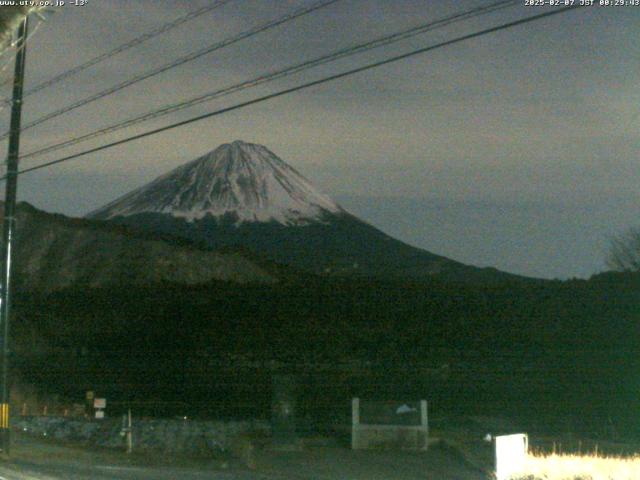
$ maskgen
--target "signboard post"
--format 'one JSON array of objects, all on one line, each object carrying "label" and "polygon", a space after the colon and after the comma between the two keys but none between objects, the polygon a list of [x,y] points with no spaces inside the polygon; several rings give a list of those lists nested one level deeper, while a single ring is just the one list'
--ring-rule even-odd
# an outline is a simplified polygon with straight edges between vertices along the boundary
[{"label": "signboard post", "polygon": [[95,418],[98,419],[104,419],[105,417],[105,413],[104,409],[106,408],[106,399],[104,398],[94,398],[93,405],[93,406],[95,410]]},{"label": "signboard post", "polygon": [[95,396],[95,395],[94,391],[90,390],[88,392],[87,390],[85,397],[85,401],[84,412],[86,417],[93,417],[94,415],[93,403]]}]

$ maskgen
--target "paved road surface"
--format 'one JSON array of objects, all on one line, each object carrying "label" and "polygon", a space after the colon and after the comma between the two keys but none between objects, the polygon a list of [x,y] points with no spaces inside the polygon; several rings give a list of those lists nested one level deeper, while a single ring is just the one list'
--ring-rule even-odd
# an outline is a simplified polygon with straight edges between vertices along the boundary
[{"label": "paved road surface", "polygon": [[281,480],[288,477],[270,475],[251,472],[230,471],[226,472],[202,468],[191,469],[187,468],[156,467],[97,465],[85,468],[77,466],[49,465],[38,465],[22,463],[15,463],[10,465],[0,466],[0,480],[177,480]]},{"label": "paved road surface", "polygon": [[428,452],[358,451],[337,447],[308,448],[300,452],[279,452],[261,451],[257,457],[257,470],[250,470],[236,462],[227,463],[222,460],[194,460],[132,455],[104,450],[91,450],[84,448],[75,448],[25,436],[18,435],[14,438],[11,459],[0,460],[0,480],[345,480],[485,480],[489,477],[479,468],[470,464],[457,450],[448,448],[433,448]]}]

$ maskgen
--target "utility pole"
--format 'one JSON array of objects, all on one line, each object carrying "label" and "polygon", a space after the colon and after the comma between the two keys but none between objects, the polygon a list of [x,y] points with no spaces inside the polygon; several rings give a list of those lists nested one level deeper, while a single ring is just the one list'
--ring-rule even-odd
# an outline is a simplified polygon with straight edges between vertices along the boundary
[{"label": "utility pole", "polygon": [[0,333],[1,337],[0,346],[2,353],[0,357],[2,363],[0,377],[0,447],[3,454],[8,455],[10,451],[9,400],[9,391],[8,378],[10,353],[9,348],[9,327],[12,245],[14,236],[18,165],[22,105],[26,52],[26,43],[28,24],[28,17],[19,25],[13,87],[13,95],[7,165],[3,228],[1,249],[2,259],[0,275]]}]

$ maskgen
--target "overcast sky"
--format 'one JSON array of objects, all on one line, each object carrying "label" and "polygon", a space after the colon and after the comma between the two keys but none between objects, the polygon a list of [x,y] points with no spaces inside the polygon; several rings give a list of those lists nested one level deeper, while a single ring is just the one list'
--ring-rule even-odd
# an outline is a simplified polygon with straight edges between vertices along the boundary
[{"label": "overcast sky", "polygon": [[[541,277],[586,277],[602,269],[608,237],[640,222],[640,170],[637,166],[640,119],[640,41],[640,7],[588,7],[485,36],[224,115],[20,177],[19,197],[45,210],[80,216],[169,170],[236,138],[265,145],[354,213],[402,240],[463,262]],[[23,133],[22,152],[82,134],[148,110],[238,82],[339,48],[492,2],[484,1],[342,0],[333,5],[219,51]],[[27,88],[213,0],[89,0],[85,7],[67,6],[57,9],[30,39],[27,63]],[[281,15],[309,0],[235,0],[150,42],[119,55],[67,81],[25,99],[24,123],[142,72]],[[523,2],[515,7],[428,33],[404,42],[208,103],[57,154],[24,161],[29,166],[111,140],[203,113],[290,86],[507,21],[543,12],[542,7],[525,7]],[[6,109],[0,112],[0,126],[6,131],[9,115]],[[12,66],[8,63],[0,78],[10,81]],[[0,56],[0,66],[11,60]],[[9,84],[0,93],[10,95]]]}]

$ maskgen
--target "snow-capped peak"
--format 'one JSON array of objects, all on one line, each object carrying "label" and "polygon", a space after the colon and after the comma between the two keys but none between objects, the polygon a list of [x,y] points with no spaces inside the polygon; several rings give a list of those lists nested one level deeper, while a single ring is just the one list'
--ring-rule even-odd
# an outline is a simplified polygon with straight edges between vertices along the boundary
[{"label": "snow-capped peak", "polygon": [[237,223],[248,222],[267,222],[274,221],[285,225],[302,224],[321,220],[326,213],[339,213],[343,211],[330,197],[317,191],[307,179],[262,145],[235,141],[230,144],[223,144],[215,150],[195,160],[185,164],[159,177],[150,183],[89,214],[93,218],[108,219],[120,216],[129,216],[142,213],[162,213],[192,221],[208,216],[219,217],[230,215],[236,218]]}]

